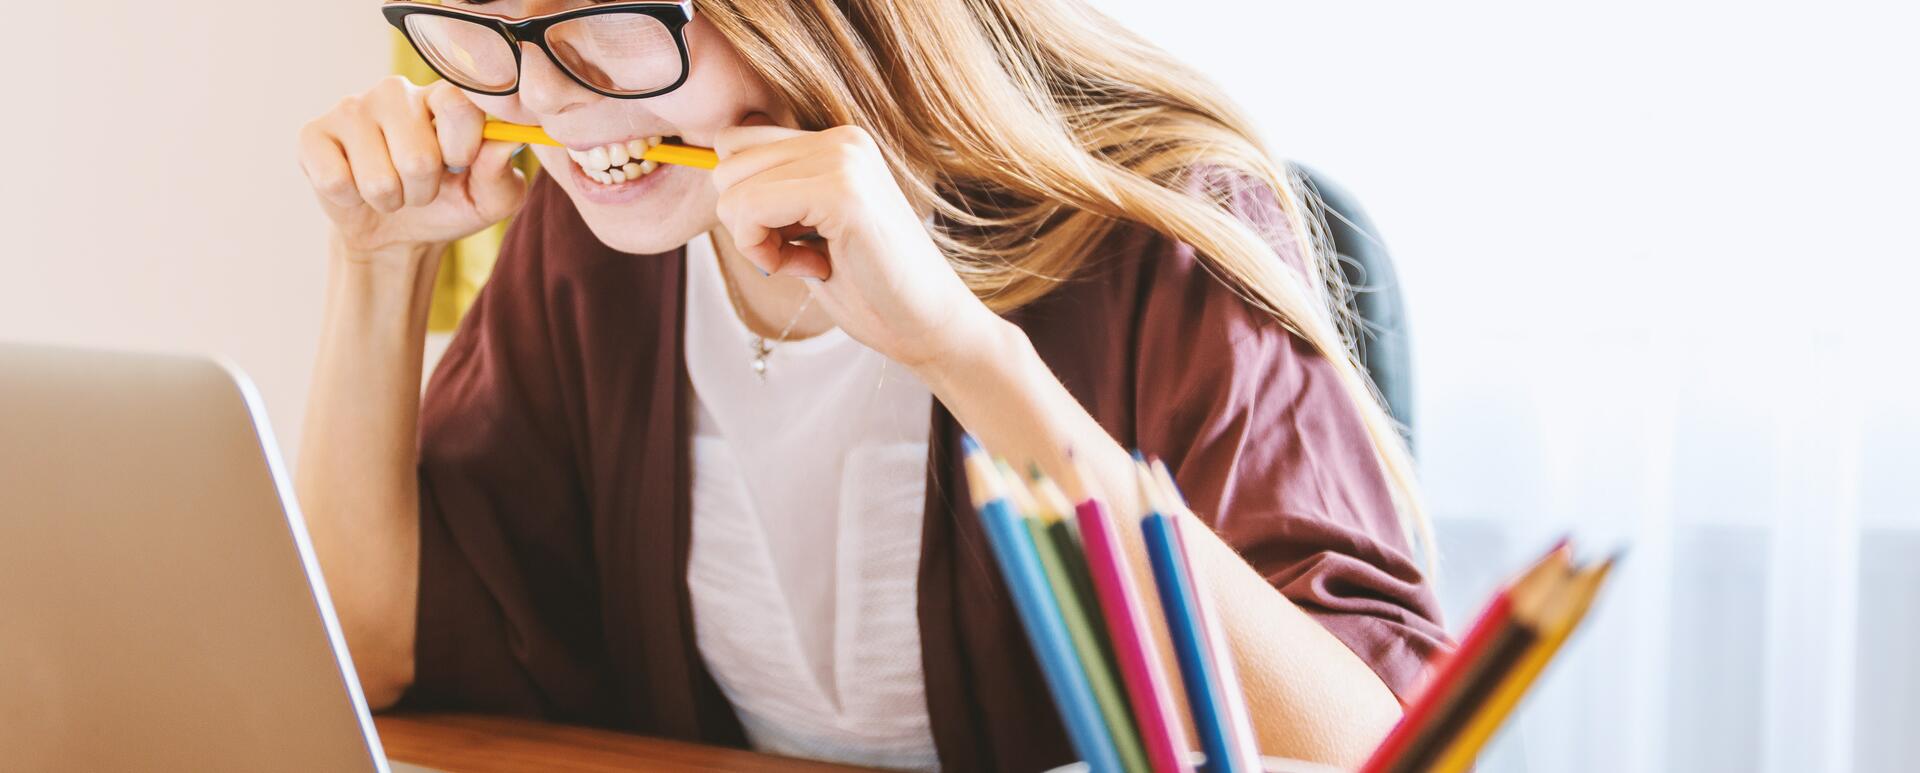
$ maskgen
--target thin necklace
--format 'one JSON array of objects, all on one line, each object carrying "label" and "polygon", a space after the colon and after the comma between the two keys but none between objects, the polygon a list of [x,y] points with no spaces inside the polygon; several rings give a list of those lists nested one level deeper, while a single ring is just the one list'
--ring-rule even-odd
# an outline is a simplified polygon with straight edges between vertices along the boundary
[{"label": "thin necklace", "polygon": [[811,292],[775,338],[771,340],[753,333],[751,327],[745,324],[747,318],[746,307],[716,249],[715,260],[736,315],[747,329],[750,336],[748,346],[752,355],[751,368],[764,383],[768,366],[768,358],[778,344],[784,342],[813,300]]}]

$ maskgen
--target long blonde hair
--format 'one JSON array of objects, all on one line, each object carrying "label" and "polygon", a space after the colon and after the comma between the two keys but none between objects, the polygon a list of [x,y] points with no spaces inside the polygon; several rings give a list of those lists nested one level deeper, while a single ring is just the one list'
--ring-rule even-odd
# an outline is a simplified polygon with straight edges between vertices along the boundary
[{"label": "long blonde hair", "polygon": [[[732,43],[746,63],[791,105],[807,129],[854,123],[873,133],[915,209],[938,216],[933,238],[962,277],[989,306],[1003,313],[1036,300],[1072,274],[1113,229],[1135,222],[1193,247],[1208,270],[1330,360],[1366,424],[1410,545],[1432,558],[1433,537],[1418,496],[1408,448],[1349,348],[1353,327],[1343,314],[1345,290],[1313,198],[1265,150],[1248,118],[1206,78],[1079,0],[695,0],[696,10]],[[1287,221],[1267,230],[1239,215],[1227,187],[1194,177],[1195,170],[1231,170],[1271,189]],[[1280,252],[1301,256],[1305,275],[1288,267]]]}]

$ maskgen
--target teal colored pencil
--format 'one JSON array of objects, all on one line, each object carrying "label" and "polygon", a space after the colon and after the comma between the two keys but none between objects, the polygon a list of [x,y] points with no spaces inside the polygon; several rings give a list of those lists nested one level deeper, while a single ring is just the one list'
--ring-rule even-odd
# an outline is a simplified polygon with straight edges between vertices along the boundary
[{"label": "teal colored pencil", "polygon": [[1008,487],[993,464],[971,437],[962,437],[970,494],[982,521],[983,530],[1002,574],[1070,741],[1093,773],[1119,773],[1123,767],[1084,669],[1076,661],[1075,650],[1034,543],[1005,494]]}]

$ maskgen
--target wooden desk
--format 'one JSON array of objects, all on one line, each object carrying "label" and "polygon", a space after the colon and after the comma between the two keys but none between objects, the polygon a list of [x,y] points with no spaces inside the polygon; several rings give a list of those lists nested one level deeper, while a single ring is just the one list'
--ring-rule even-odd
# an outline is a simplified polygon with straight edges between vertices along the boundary
[{"label": "wooden desk", "polygon": [[389,758],[454,773],[481,773],[537,771],[600,773],[619,771],[730,771],[768,773],[798,772],[823,773],[863,770],[856,768],[599,730],[508,718],[451,714],[401,714],[376,716],[375,723]]}]

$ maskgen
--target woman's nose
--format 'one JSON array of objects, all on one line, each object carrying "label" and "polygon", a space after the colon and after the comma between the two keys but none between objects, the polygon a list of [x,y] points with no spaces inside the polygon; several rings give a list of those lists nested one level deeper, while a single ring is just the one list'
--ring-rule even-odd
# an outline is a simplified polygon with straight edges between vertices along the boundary
[{"label": "woman's nose", "polygon": [[586,102],[599,96],[580,85],[559,68],[539,47],[529,43],[523,43],[518,95],[522,107],[543,115],[557,114],[575,105]]}]

